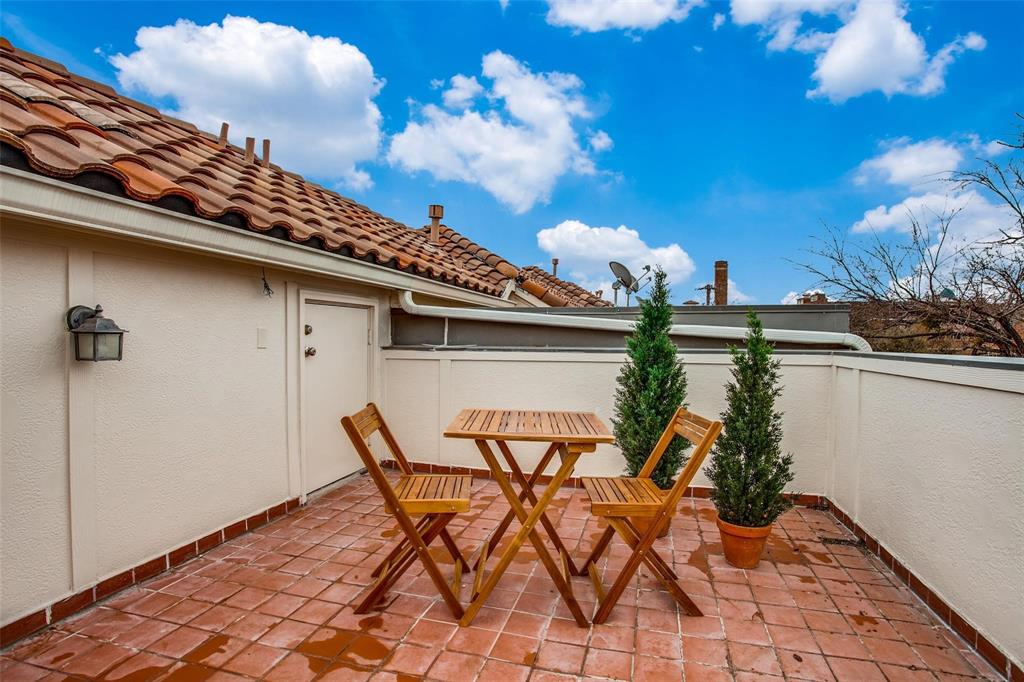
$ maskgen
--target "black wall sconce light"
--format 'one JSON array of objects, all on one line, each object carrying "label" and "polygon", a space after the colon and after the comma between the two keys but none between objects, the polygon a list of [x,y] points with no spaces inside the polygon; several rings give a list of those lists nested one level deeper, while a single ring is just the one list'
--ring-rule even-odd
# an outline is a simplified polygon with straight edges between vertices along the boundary
[{"label": "black wall sconce light", "polygon": [[74,343],[75,359],[79,361],[95,361],[122,360],[123,338],[126,331],[118,327],[116,322],[102,316],[103,308],[97,304],[94,309],[84,306],[74,306],[66,313],[66,322]]}]

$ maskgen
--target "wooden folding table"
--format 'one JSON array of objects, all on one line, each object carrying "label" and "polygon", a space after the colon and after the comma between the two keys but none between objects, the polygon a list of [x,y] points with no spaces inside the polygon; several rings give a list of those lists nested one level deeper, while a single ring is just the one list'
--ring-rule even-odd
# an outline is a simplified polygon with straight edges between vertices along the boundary
[{"label": "wooden folding table", "polygon": [[[473,598],[461,621],[464,626],[470,624],[526,540],[530,541],[578,625],[585,628],[588,622],[572,592],[569,576],[580,574],[544,511],[561,485],[572,473],[577,460],[582,453],[593,452],[599,443],[613,443],[614,437],[594,413],[578,412],[483,409],[466,409],[460,412],[444,433],[445,437],[470,439],[474,441],[511,508],[484,546],[477,561]],[[513,441],[546,442],[550,444],[530,476],[525,476],[508,444]],[[487,557],[494,551],[514,516],[522,525],[494,568],[484,579]],[[533,489],[556,452],[562,463],[538,498]],[[487,441],[494,441],[521,490],[517,493]],[[560,556],[561,565],[554,560],[535,527],[540,522]],[[524,500],[532,505],[529,513],[523,505]]]}]

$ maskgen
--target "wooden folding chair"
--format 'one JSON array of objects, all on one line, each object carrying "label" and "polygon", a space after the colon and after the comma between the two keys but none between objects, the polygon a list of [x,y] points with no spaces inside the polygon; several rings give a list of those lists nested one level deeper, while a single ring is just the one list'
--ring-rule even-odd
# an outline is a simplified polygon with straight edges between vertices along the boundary
[{"label": "wooden folding chair", "polygon": [[[366,613],[379,605],[389,590],[417,558],[421,562],[454,616],[460,619],[464,612],[457,598],[462,572],[469,569],[469,565],[446,529],[446,525],[460,512],[469,512],[470,505],[471,476],[414,474],[412,468],[375,404],[370,402],[363,410],[341,419],[342,425],[384,499],[386,512],[394,515],[405,537],[372,572],[375,579],[370,591],[356,609],[355,613]],[[402,473],[396,486],[392,487],[370,449],[367,439],[378,430]],[[446,582],[428,549],[431,542],[439,537],[455,562],[454,578],[451,584]],[[411,516],[422,516],[415,524]]]},{"label": "wooden folding chair", "polygon": [[[588,572],[595,586],[599,604],[593,620],[595,624],[603,624],[641,563],[647,566],[688,615],[701,616],[701,611],[677,583],[678,577],[667,562],[658,555],[653,546],[656,538],[665,525],[721,431],[722,422],[709,420],[680,407],[667,426],[638,476],[634,478],[621,477],[609,478],[583,477],[582,482],[590,499],[592,515],[606,518],[608,525],[581,570]],[[663,494],[650,477],[669,445],[677,435],[697,444],[686,465],[671,489]],[[606,593],[595,565],[617,533],[633,551],[610,589]],[[631,521],[635,516],[653,519],[646,532],[641,534]]]}]

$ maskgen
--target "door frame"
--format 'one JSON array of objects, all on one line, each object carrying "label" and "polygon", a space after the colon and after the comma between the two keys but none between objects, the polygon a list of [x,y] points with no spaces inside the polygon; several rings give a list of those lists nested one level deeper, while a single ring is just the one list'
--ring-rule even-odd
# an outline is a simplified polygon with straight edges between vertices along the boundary
[{"label": "door frame", "polygon": [[[304,503],[307,497],[308,455],[305,426],[305,411],[306,365],[304,351],[306,346],[304,330],[307,318],[306,307],[308,303],[331,305],[341,307],[365,309],[368,313],[369,334],[367,372],[367,392],[369,401],[379,402],[381,359],[378,337],[379,337],[380,302],[378,298],[348,294],[316,289],[300,288],[298,292],[298,323],[296,333],[299,341],[296,345],[298,368],[298,408],[299,464],[300,500]],[[339,414],[339,438],[344,436],[340,426],[340,418]]]}]

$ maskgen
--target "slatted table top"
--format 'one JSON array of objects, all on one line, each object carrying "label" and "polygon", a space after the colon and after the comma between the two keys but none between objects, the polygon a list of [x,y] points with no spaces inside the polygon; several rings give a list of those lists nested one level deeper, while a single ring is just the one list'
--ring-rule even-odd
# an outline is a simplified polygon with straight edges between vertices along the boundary
[{"label": "slatted table top", "polygon": [[468,408],[461,411],[444,432],[444,437],[457,438],[509,441],[530,441],[554,443],[614,443],[614,437],[596,414],[588,412],[519,410]]}]

